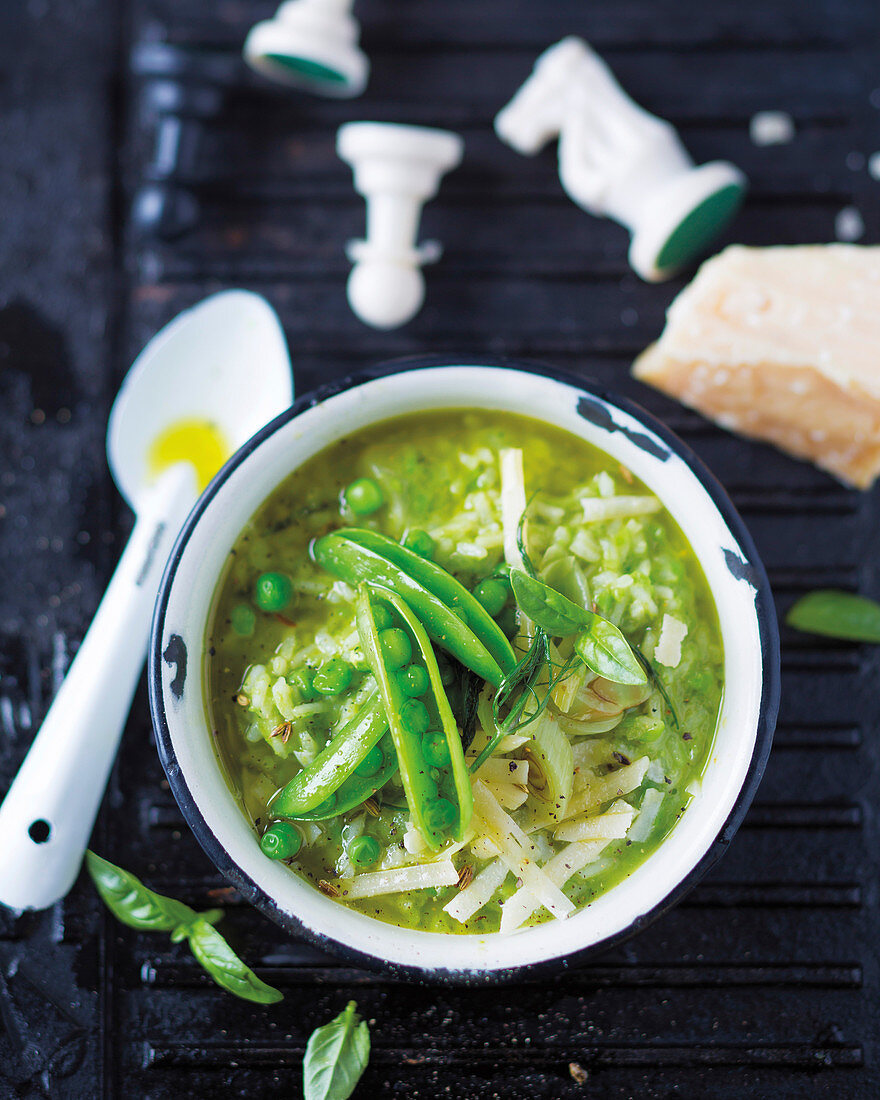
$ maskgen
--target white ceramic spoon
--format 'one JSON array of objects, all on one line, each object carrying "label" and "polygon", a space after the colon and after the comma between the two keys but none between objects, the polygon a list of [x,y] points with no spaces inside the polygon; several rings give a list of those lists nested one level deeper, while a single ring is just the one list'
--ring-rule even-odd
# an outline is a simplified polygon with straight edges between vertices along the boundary
[{"label": "white ceramic spoon", "polygon": [[151,482],[147,455],[154,440],[178,420],[193,419],[213,423],[232,451],[292,403],[292,376],[285,338],[275,313],[262,297],[243,291],[228,291],[213,296],[179,316],[151,340],[129,371],[111,412],[108,434],[108,461],[115,481],[138,521],[84,641],[0,809],[0,902],[16,909],[48,907],[69,892],[79,870],[145,658],[153,608],[163,570],[175,540],[198,495],[195,470],[187,464],[175,465]]}]

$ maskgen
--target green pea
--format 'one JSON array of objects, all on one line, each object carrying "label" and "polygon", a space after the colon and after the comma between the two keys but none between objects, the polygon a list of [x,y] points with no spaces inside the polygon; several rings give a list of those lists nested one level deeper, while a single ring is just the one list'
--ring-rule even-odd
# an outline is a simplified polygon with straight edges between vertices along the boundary
[{"label": "green pea", "polygon": [[399,682],[402,692],[409,697],[420,697],[427,693],[430,687],[430,680],[427,671],[419,665],[411,665],[400,673]]},{"label": "green pea", "polygon": [[232,611],[230,617],[232,627],[235,633],[243,637],[247,637],[252,635],[254,631],[256,623],[256,616],[252,608],[243,604],[235,607]]},{"label": "green pea", "polygon": [[512,607],[508,607],[502,611],[498,618],[498,623],[502,630],[508,638],[512,638],[517,632],[518,628],[518,623],[516,610]]},{"label": "green pea", "polygon": [[313,679],[313,688],[323,695],[337,695],[347,690],[351,683],[353,672],[351,665],[336,656],[328,661],[315,672]]},{"label": "green pea", "polygon": [[432,559],[436,546],[435,541],[426,531],[419,529],[412,529],[407,532],[402,541],[402,545],[420,556],[427,559]]},{"label": "green pea", "polygon": [[424,815],[429,828],[442,832],[449,828],[455,820],[457,812],[453,803],[445,798],[440,797],[425,807]]},{"label": "green pea", "polygon": [[378,636],[378,640],[383,656],[384,662],[389,671],[394,671],[403,667],[409,662],[412,656],[412,648],[410,640],[406,633],[401,629],[392,627],[381,631]]},{"label": "green pea", "polygon": [[378,773],[385,763],[385,754],[380,746],[376,744],[367,754],[361,762],[355,769],[355,774],[361,777],[370,777]]},{"label": "green pea", "polygon": [[465,625],[469,625],[469,616],[468,611],[461,596],[456,595],[449,602],[450,607],[458,617]]},{"label": "green pea", "polygon": [[291,672],[287,678],[289,684],[298,690],[301,698],[304,702],[314,701],[320,697],[320,693],[315,689],[314,682],[314,675],[310,669],[303,667]]},{"label": "green pea", "polygon": [[420,737],[428,730],[430,723],[429,715],[426,707],[420,700],[411,698],[402,705],[400,712],[400,723],[407,732]]},{"label": "green pea", "polygon": [[648,720],[639,732],[639,741],[647,743],[651,743],[660,739],[665,731],[665,724],[660,720]]},{"label": "green pea", "polygon": [[377,482],[370,478],[360,478],[351,483],[344,491],[344,499],[347,506],[355,515],[364,516],[371,514],[380,508],[384,502],[384,497],[381,489]]},{"label": "green pea", "polygon": [[448,687],[455,679],[455,674],[453,669],[449,662],[439,653],[435,653],[436,656],[441,683],[444,687]]},{"label": "green pea", "polygon": [[373,606],[373,616],[377,631],[381,631],[391,626],[394,620],[391,612],[386,603],[377,601]]},{"label": "green pea", "polygon": [[279,612],[288,606],[292,598],[293,593],[291,580],[286,574],[277,572],[268,572],[261,575],[256,582],[254,601],[261,610],[272,613]]},{"label": "green pea", "polygon": [[328,798],[323,801],[311,811],[315,816],[331,814],[336,804],[337,799],[336,792],[329,794]]},{"label": "green pea", "polygon": [[422,755],[429,764],[439,767],[446,765],[450,762],[450,756],[449,747],[445,735],[438,731],[432,731],[425,734],[421,743]]},{"label": "green pea", "polygon": [[285,821],[280,821],[272,824],[265,832],[260,841],[261,851],[271,859],[278,860],[285,860],[294,857],[300,849],[302,842],[302,836],[292,823]]},{"label": "green pea", "polygon": [[490,615],[497,616],[504,608],[508,600],[510,590],[500,578],[489,577],[478,583],[473,590],[474,596]]},{"label": "green pea", "polygon": [[366,835],[362,835],[352,840],[348,847],[348,855],[352,863],[358,866],[369,866],[378,860],[381,850],[379,842],[376,838]]}]

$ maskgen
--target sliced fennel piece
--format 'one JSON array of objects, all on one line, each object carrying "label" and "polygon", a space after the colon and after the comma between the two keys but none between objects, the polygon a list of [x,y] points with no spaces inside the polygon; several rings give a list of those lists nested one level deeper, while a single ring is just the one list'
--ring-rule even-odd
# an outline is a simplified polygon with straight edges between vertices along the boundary
[{"label": "sliced fennel piece", "polygon": [[508,867],[500,859],[496,859],[478,873],[469,886],[462,890],[444,907],[444,911],[460,922],[465,922],[487,904],[501,886],[509,873]]},{"label": "sliced fennel piece", "polygon": [[[572,745],[560,726],[554,714],[547,709],[531,724],[522,728],[531,734],[531,742],[524,748],[536,765],[531,774],[532,787],[537,790],[540,797],[554,804],[565,805],[570,797],[573,783],[574,767]],[[543,778],[545,785],[543,791],[537,787],[536,770]]]}]

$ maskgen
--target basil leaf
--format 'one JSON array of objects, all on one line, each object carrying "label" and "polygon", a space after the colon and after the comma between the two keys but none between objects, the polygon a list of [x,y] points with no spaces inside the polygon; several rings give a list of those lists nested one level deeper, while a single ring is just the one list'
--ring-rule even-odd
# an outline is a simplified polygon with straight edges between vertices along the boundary
[{"label": "basil leaf", "polygon": [[262,1004],[273,1004],[283,999],[283,994],[257,977],[235,953],[221,934],[206,920],[197,916],[187,933],[192,954],[218,985],[242,999]]},{"label": "basil leaf", "polygon": [[347,1100],[354,1090],[368,1063],[370,1051],[370,1038],[368,1026],[356,1013],[356,1002],[350,1001],[344,1010],[330,1022],[316,1029],[310,1037],[306,1046],[303,1069],[304,1100]]},{"label": "basil leaf", "polygon": [[100,896],[110,910],[122,923],[139,930],[170,932],[173,944],[187,938],[193,954],[217,984],[239,997],[260,1003],[274,1003],[282,999],[282,994],[259,979],[235,954],[221,935],[212,926],[224,915],[221,909],[213,909],[200,914],[183,903],[150,890],[134,875],[98,856],[90,850],[86,852],[86,866]]},{"label": "basil leaf", "polygon": [[622,633],[614,624],[595,614],[591,623],[575,640],[575,650],[587,667],[604,678],[617,683],[635,685],[647,683],[645,672]]},{"label": "basil leaf", "polygon": [[173,931],[179,926],[187,926],[199,916],[193,909],[176,900],[149,890],[132,874],[102,858],[90,850],[86,854],[86,867],[103,901],[118,920],[133,928],[146,931]]},{"label": "basil leaf", "polygon": [[870,599],[843,591],[829,589],[810,592],[795,603],[786,616],[786,623],[799,631],[847,640],[880,644],[880,604]]},{"label": "basil leaf", "polygon": [[517,604],[523,613],[550,636],[559,637],[574,634],[588,627],[593,615],[577,605],[553,588],[519,570],[513,569],[510,574],[512,588]]}]

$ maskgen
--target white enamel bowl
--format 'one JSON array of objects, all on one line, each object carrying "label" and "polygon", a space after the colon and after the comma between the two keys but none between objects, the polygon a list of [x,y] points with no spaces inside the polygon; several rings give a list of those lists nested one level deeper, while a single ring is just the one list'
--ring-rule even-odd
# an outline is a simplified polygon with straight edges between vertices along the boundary
[{"label": "white enamel bowl", "polygon": [[[580,381],[536,366],[518,364],[462,365],[423,360],[333,386],[303,398],[246,444],[217,475],[184,528],[166,571],[154,619],[150,674],[151,706],[163,765],[182,812],[209,856],[245,897],[289,931],[357,962],[423,978],[480,981],[505,979],[524,969],[563,967],[581,953],[608,945],[636,931],[682,896],[718,857],[741,822],[766,764],[778,705],[779,665],[777,628],[768,584],[750,537],[722,489],[689,449],[643,410]],[[387,418],[423,410],[475,407],[511,411],[551,423],[601,448],[643,480],[673,514],[703,566],[718,609],[724,645],[726,683],[718,729],[700,792],[664,842],[632,875],[573,916],[510,935],[455,936],[401,929],[350,910],[326,897],[285,867],[262,856],[257,839],[220,772],[206,715],[205,639],[217,583],[237,536],[257,508],[293,469],[343,436]]]}]

